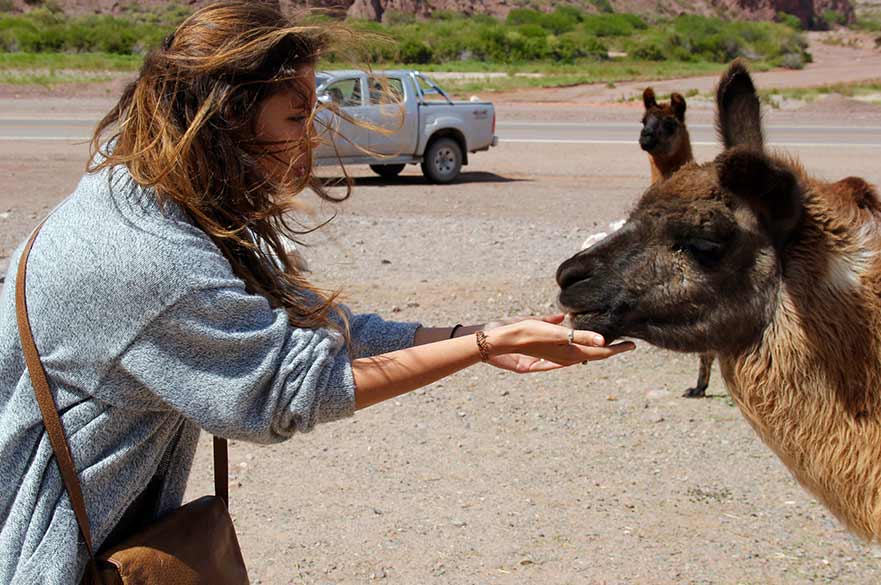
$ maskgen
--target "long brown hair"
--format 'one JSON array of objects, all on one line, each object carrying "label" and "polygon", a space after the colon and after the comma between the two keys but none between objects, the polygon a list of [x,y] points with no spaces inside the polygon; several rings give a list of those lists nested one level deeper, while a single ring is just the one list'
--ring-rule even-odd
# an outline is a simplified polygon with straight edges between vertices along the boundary
[{"label": "long brown hair", "polygon": [[136,183],[153,190],[160,203],[175,202],[214,241],[251,292],[265,296],[274,307],[284,307],[292,325],[300,327],[340,327],[347,336],[345,318],[336,301],[338,294],[322,291],[309,284],[286,251],[285,241],[297,241],[307,230],[293,218],[296,196],[308,187],[324,200],[340,201],[348,197],[350,188],[340,197],[333,197],[310,171],[280,180],[268,177],[258,159],[294,148],[290,169],[299,156],[310,157],[315,141],[312,116],[306,123],[307,137],[301,145],[260,143],[255,136],[255,120],[260,102],[278,91],[303,91],[294,80],[350,32],[338,23],[284,17],[276,1],[228,0],[204,7],[185,20],[162,46],[147,54],[137,79],[126,88],[119,101],[97,126],[91,143],[90,173],[124,164]]}]

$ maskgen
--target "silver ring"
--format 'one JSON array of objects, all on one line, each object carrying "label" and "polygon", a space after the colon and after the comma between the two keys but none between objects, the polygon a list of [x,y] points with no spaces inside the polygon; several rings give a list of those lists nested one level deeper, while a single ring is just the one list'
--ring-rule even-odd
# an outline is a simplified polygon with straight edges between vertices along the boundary
[{"label": "silver ring", "polygon": [[575,330],[571,329],[567,336],[568,342],[569,345],[575,344],[574,343]]}]

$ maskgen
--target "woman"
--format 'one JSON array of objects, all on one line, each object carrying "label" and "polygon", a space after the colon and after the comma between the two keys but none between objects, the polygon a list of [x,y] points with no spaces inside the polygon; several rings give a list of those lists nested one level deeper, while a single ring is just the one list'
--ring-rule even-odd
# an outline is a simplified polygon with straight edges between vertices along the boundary
[{"label": "woman", "polygon": [[[116,539],[111,533],[147,486],[157,485],[152,517],[180,506],[200,429],[223,437],[265,443],[281,441],[324,422],[428,384],[482,360],[515,372],[545,371],[630,350],[633,344],[604,347],[600,336],[559,326],[562,316],[484,327],[431,328],[385,321],[374,315],[352,315],[331,296],[309,285],[285,253],[284,241],[297,236],[288,223],[295,195],[307,187],[330,199],[311,171],[315,63],[334,35],[332,25],[298,26],[285,20],[273,4],[242,1],[211,5],[190,17],[164,45],[147,57],[139,76],[96,130],[89,170],[74,192],[54,210],[40,232],[28,262],[28,313],[80,478],[96,547]],[[78,583],[86,564],[86,552],[44,430],[18,340],[14,300],[19,249],[9,270],[0,316],[0,511],[0,583]]]}]

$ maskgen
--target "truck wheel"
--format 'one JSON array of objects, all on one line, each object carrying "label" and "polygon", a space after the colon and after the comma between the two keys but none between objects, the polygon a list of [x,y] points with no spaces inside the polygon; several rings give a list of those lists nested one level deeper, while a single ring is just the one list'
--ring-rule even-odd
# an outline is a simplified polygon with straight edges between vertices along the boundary
[{"label": "truck wheel", "polygon": [[406,165],[404,164],[390,164],[386,165],[370,165],[370,168],[378,175],[385,178],[392,178],[398,176],[404,169]]},{"label": "truck wheel", "polygon": [[444,137],[431,142],[425,152],[421,166],[423,173],[428,180],[434,183],[448,183],[456,179],[461,170],[463,157],[462,149],[454,139]]}]

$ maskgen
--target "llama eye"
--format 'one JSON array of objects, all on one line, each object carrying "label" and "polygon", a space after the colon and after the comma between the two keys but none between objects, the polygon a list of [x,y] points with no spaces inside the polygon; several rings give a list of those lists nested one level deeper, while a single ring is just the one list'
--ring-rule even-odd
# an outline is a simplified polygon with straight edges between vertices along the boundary
[{"label": "llama eye", "polygon": [[670,120],[668,120],[664,122],[663,127],[665,132],[669,134],[672,134],[676,129],[677,125],[674,121]]},{"label": "llama eye", "polygon": [[711,266],[718,263],[724,251],[724,246],[720,243],[715,241],[703,239],[692,239],[675,246],[676,249],[685,251],[699,263],[705,266]]}]

